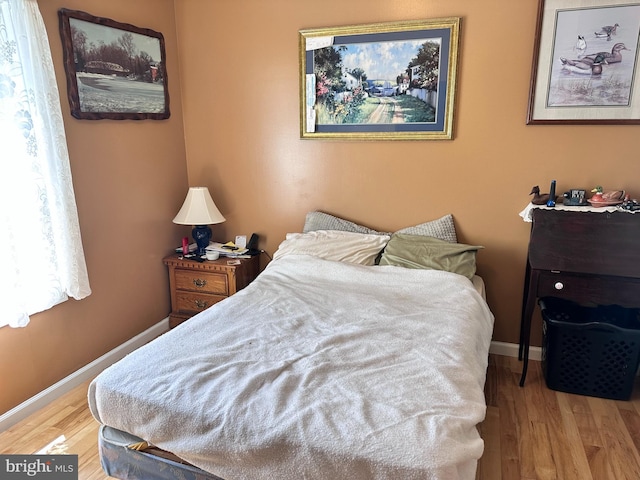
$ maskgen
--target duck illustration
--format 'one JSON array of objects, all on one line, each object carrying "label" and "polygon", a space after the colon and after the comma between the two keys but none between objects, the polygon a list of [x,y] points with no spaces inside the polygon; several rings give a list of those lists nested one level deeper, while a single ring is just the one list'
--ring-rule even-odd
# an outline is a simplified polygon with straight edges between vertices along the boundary
[{"label": "duck illustration", "polygon": [[579,56],[583,54],[586,50],[587,46],[587,43],[584,37],[585,36],[578,35],[578,39],[576,43],[575,49],[578,53]]},{"label": "duck illustration", "polygon": [[579,59],[567,59],[563,57],[559,57],[564,69],[575,73],[586,74],[598,74],[602,73],[602,65],[607,64],[618,63],[622,61],[622,50],[628,50],[624,44],[625,43],[616,43],[613,47],[611,53],[607,52],[600,52],[587,55]]},{"label": "duck illustration", "polygon": [[620,26],[617,22],[612,26],[602,26],[601,31],[596,33],[596,35],[604,33],[604,34],[608,34],[609,36],[617,34],[616,33],[617,28]]},{"label": "duck illustration", "polygon": [[581,61],[589,58],[595,61],[595,57],[602,55],[603,59],[607,64],[618,63],[622,61],[622,50],[629,50],[624,43],[616,43],[612,48],[611,52],[599,52],[594,54],[590,54],[582,58]]},{"label": "duck illustration", "polygon": [[593,59],[585,57],[584,59],[574,60],[566,59],[561,57],[560,59],[563,69],[574,73],[592,75],[600,75],[602,72],[602,63],[607,63],[602,55],[598,55]]},{"label": "duck illustration", "polygon": [[602,72],[602,62],[606,63],[603,56],[599,55],[594,59],[593,65],[592,63],[591,68],[591,74],[594,75],[600,75]]},{"label": "duck illustration", "polygon": [[609,41],[611,40],[611,34],[608,33],[596,32],[594,34],[596,38],[606,38],[608,42]]}]

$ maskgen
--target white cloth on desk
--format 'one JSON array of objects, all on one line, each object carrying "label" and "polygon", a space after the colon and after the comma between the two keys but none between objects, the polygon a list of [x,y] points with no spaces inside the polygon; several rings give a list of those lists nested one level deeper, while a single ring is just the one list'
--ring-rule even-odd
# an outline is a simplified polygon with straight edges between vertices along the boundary
[{"label": "white cloth on desk", "polygon": [[581,212],[595,212],[597,213],[614,212],[618,211],[628,213],[636,213],[637,211],[626,210],[622,209],[617,206],[598,207],[588,206],[568,206],[561,204],[559,204],[554,207],[549,207],[542,205],[536,205],[530,202],[525,209],[519,213],[525,222],[532,222],[532,211],[537,208],[549,210],[557,210]]}]

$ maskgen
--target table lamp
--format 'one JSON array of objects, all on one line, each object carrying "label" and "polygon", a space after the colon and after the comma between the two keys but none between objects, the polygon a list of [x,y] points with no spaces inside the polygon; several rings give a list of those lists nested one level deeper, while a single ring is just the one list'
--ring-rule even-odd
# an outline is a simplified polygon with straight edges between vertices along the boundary
[{"label": "table lamp", "polygon": [[216,206],[207,187],[190,187],[185,200],[180,210],[173,220],[173,223],[184,225],[193,225],[192,235],[197,245],[197,255],[205,255],[205,249],[209,244],[212,232],[209,225],[221,223],[226,220]]}]

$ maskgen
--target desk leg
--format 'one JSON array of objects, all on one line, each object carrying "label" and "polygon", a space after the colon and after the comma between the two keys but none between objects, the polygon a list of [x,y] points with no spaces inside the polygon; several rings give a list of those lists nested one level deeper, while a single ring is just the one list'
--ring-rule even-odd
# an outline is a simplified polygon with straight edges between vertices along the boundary
[{"label": "desk leg", "polygon": [[528,256],[527,257],[526,268],[524,282],[523,295],[521,311],[521,319],[520,330],[519,345],[518,360],[522,360],[524,351],[524,326],[526,314],[527,301],[529,297],[529,292],[531,281],[530,277],[531,273],[531,269]]},{"label": "desk leg", "polygon": [[525,306],[524,308],[521,329],[521,338],[523,353],[523,365],[522,374],[519,385],[523,387],[525,382],[528,366],[531,326],[531,322],[537,294],[536,290],[537,288],[539,274],[538,270],[532,270],[529,279],[529,287],[527,291]]}]

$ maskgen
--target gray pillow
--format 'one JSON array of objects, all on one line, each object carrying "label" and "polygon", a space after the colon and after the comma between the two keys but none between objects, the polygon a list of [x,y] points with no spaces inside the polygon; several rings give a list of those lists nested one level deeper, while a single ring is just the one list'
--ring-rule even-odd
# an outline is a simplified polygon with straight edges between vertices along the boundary
[{"label": "gray pillow", "polygon": [[391,238],[382,254],[379,265],[393,265],[407,268],[441,270],[459,274],[471,279],[476,273],[476,251],[484,247],[447,242],[433,237],[395,233]]},{"label": "gray pillow", "polygon": [[[380,232],[344,219],[319,211],[308,212],[306,216],[303,233],[320,230],[337,230],[368,234],[390,234],[387,232]],[[457,243],[457,237],[454,223],[452,215],[448,214],[438,219],[413,226],[404,228],[394,233],[404,233],[414,235],[428,236],[435,237],[448,242]]]},{"label": "gray pillow", "polygon": [[457,236],[452,214],[448,214],[440,218],[414,226],[401,229],[394,233],[435,237],[442,240],[453,243],[457,243]]},{"label": "gray pillow", "polygon": [[338,217],[319,211],[308,212],[306,216],[303,233],[307,233],[312,231],[325,230],[334,230],[343,231],[366,234],[386,234]]}]

